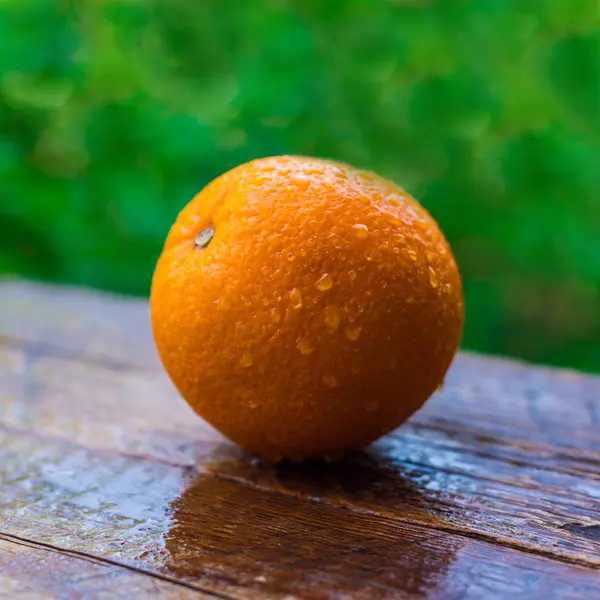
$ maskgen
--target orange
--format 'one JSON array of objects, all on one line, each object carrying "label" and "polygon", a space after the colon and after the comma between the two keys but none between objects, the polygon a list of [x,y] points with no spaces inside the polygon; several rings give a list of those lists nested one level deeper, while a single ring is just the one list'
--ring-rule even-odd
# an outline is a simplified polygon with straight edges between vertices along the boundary
[{"label": "orange", "polygon": [[421,406],[442,382],[460,342],[463,322],[463,296],[457,265],[445,238],[428,212],[404,190],[375,174],[332,161],[292,156],[280,156],[255,160],[232,169],[209,184],[182,210],[170,231],[154,273],[151,295],[151,314],[154,336],[162,364],[183,397],[200,416],[236,443],[271,460],[337,455],[362,447],[399,426]]}]

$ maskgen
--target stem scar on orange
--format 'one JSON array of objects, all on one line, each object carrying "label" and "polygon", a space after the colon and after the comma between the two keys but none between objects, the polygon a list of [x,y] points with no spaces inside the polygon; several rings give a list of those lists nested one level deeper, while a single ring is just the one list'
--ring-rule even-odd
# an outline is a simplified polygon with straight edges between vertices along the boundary
[{"label": "stem scar on orange", "polygon": [[181,395],[201,417],[234,442],[270,460],[307,458],[341,454],[359,448],[396,428],[422,406],[441,383],[458,348],[463,326],[463,296],[459,273],[448,243],[430,214],[404,190],[377,175],[336,162],[305,157],[280,156],[250,161],[213,180],[182,210],[169,233],[152,280],[151,315],[154,337],[162,363]]}]

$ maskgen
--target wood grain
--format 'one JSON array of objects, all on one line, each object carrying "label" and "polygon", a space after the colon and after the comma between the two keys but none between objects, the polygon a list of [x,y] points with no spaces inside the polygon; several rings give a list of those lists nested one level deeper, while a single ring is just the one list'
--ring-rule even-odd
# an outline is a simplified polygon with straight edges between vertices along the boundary
[{"label": "wood grain", "polygon": [[57,598],[72,600],[87,598],[98,600],[142,598],[168,600],[197,600],[214,597],[195,590],[187,589],[180,584],[176,584],[107,562],[89,557],[78,556],[16,539],[7,539],[0,535],[0,598],[10,600],[17,598],[27,598],[31,600],[41,600]]},{"label": "wood grain", "polygon": [[491,591],[499,598],[515,593],[525,597],[534,593],[544,597],[596,597],[600,592],[600,580],[593,570],[554,561],[469,537],[440,531],[405,520],[390,519],[373,511],[343,510],[339,505],[261,488],[172,465],[92,451],[71,444],[5,432],[0,447],[0,495],[3,499],[0,531],[90,557],[100,556],[113,562],[187,583],[203,592],[231,598],[321,598],[336,597],[369,598],[448,598],[479,598]]},{"label": "wood grain", "polygon": [[600,598],[600,489],[599,378],[466,354],[457,358],[445,386],[410,423],[367,450],[337,464],[263,465],[229,444],[190,412],[164,375],[154,352],[144,302],[77,290],[13,282],[0,283],[0,532],[95,556],[180,581],[203,592],[234,598],[393,598],[504,598],[512,594],[534,598]]},{"label": "wood grain", "polygon": [[[194,415],[180,399],[162,373],[116,372],[109,367],[40,354],[30,358],[23,349],[0,349],[0,386],[12,392],[0,406],[0,418],[5,427],[72,441],[86,447],[188,467],[288,493],[320,497],[347,506],[381,512],[391,518],[408,519],[451,531],[477,533],[495,542],[503,541],[524,549],[536,549],[591,565],[600,565],[600,540],[578,535],[570,528],[575,523],[592,526],[600,521],[600,480],[591,463],[561,456],[554,460],[536,446],[512,447],[491,438],[471,439],[412,424],[380,441],[369,450],[331,468],[316,462],[299,469],[289,465],[277,468],[257,463],[230,445]],[[412,488],[425,498],[427,510],[404,493]]]}]

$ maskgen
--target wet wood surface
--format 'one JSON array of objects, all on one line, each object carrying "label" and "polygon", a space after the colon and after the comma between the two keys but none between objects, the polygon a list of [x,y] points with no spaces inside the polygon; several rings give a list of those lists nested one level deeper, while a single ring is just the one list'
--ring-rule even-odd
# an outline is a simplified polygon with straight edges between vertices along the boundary
[{"label": "wet wood surface", "polygon": [[263,465],[224,440],[190,411],[164,375],[153,348],[146,302],[87,291],[12,281],[0,282],[0,598],[224,598],[228,599],[449,598],[600,598],[600,378],[468,354],[457,357],[445,386],[408,424],[368,449],[337,464]]}]

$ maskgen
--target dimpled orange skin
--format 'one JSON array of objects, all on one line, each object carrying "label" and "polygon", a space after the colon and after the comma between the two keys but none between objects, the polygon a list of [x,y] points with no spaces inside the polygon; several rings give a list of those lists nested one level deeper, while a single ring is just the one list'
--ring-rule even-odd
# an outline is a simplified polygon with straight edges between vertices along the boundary
[{"label": "dimpled orange skin", "polygon": [[[441,383],[458,347],[463,327],[463,299],[460,277],[449,246],[434,220],[420,204],[396,185],[373,174],[333,161],[291,156],[258,159],[231,170],[210,183],[182,210],[170,231],[152,280],[151,315],[154,336],[162,364],[183,397],[201,417],[237,444],[272,461],[339,455],[364,446],[398,427],[420,408]],[[206,248],[195,246],[196,235],[211,225],[215,231]]]}]

